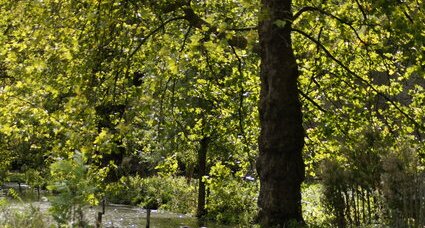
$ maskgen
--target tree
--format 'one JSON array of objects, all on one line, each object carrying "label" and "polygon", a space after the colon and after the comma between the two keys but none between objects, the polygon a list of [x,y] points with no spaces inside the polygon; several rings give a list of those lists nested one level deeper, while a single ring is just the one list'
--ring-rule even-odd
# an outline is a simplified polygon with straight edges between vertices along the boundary
[{"label": "tree", "polygon": [[[19,82],[26,86],[25,94],[14,83],[9,88],[18,97],[39,106],[41,100],[50,101],[40,106],[44,120],[55,125],[40,124],[50,132],[49,147],[40,151],[51,158],[71,159],[74,153],[81,152],[85,163],[110,169],[108,181],[116,180],[120,174],[117,168],[125,156],[135,156],[154,165],[171,157],[177,159],[193,172],[194,155],[199,152],[201,164],[197,170],[200,183],[200,215],[204,214],[206,192],[203,178],[209,175],[209,166],[217,161],[232,167],[233,174],[243,181],[242,175],[235,173],[253,173],[246,164],[251,162],[255,154],[256,122],[255,105],[258,93],[256,71],[258,58],[247,55],[246,46],[251,45],[235,34],[251,32],[251,43],[255,42],[255,32],[238,28],[254,26],[253,20],[235,20],[243,13],[251,15],[255,12],[240,7],[238,2],[231,3],[183,1],[138,1],[48,1],[5,3],[1,5],[14,12],[34,12],[33,14],[24,13],[22,18],[9,16],[1,21],[5,32],[1,41],[7,47],[17,47],[5,55],[6,65]],[[26,105],[22,102],[17,102],[17,109]],[[207,146],[215,152],[207,155]],[[203,139],[211,137],[211,144]],[[13,113],[9,113],[14,119],[19,118]],[[24,61],[22,68],[16,67]],[[8,29],[10,23],[15,29]],[[21,42],[16,41],[22,36]]]},{"label": "tree", "polygon": [[[423,1],[404,2],[396,1],[390,3],[383,1],[357,1],[353,4],[341,1],[319,1],[293,1],[296,14],[291,15],[291,1],[262,1],[263,9],[260,15],[260,38],[262,53],[262,87],[260,107],[260,118],[262,129],[260,140],[259,174],[262,179],[273,179],[261,170],[266,166],[273,166],[277,157],[265,156],[271,150],[263,145],[279,145],[278,140],[268,144],[263,142],[268,138],[278,137],[294,125],[300,126],[301,111],[297,109],[284,125],[284,113],[278,107],[284,108],[287,113],[291,109],[286,106],[300,106],[294,98],[291,105],[285,102],[290,96],[279,96],[278,91],[285,91],[292,87],[291,94],[296,97],[298,92],[303,98],[303,107],[306,111],[304,123],[308,131],[306,156],[321,159],[341,153],[338,149],[342,141],[349,147],[354,147],[359,130],[369,125],[379,130],[385,135],[396,138],[405,135],[415,139],[420,144],[423,139],[423,109],[417,101],[423,101],[422,93],[424,84],[423,75],[423,34],[418,32],[423,30]],[[294,46],[299,67],[296,66],[292,56],[293,50],[281,51],[279,42],[291,45],[290,32],[294,30]],[[268,198],[264,185],[267,181],[262,180],[262,186],[259,203],[263,211],[267,201],[277,201],[272,197]],[[294,179],[293,184],[298,187],[303,175],[294,175],[288,172],[292,169],[283,169]],[[273,123],[269,109],[276,110],[281,119]],[[268,132],[268,124],[276,127],[279,134]],[[267,104],[274,99],[281,99],[280,106]],[[276,183],[274,188],[279,189],[279,178],[275,177]],[[281,138],[282,142],[289,142],[292,137]],[[297,205],[298,196],[294,193],[293,202]],[[294,152],[301,157],[301,146]],[[280,78],[270,76],[284,72]],[[291,164],[301,170],[303,165]],[[265,44],[274,43],[269,50]],[[296,89],[297,76],[300,90]],[[292,62],[292,69],[285,64]],[[266,215],[260,213],[260,220]],[[284,81],[291,77],[293,81]],[[298,75],[297,68],[302,70]],[[310,164],[315,161],[309,160]],[[271,55],[275,51],[275,56]]]},{"label": "tree", "polygon": [[292,17],[290,0],[263,0],[259,29],[261,52],[261,82],[260,105],[259,109],[260,115],[261,132],[259,138],[259,154],[257,162],[257,168],[261,184],[258,203],[260,208],[259,221],[262,227],[281,227],[293,222],[303,222],[301,207],[301,184],[304,179],[304,165],[302,155],[302,151],[304,143],[304,131],[302,125],[301,105],[298,96],[297,80],[299,76],[298,68],[292,47],[291,36],[291,23]]},{"label": "tree", "polygon": [[[0,9],[6,13],[0,15],[0,77],[0,102],[4,104],[0,109],[0,152],[4,159],[0,163],[0,171],[22,164],[22,158],[27,158],[31,169],[43,170],[53,158],[70,159],[80,151],[84,163],[116,171],[114,180],[124,173],[118,169],[128,155],[152,166],[170,161],[182,170],[173,169],[173,175],[187,174],[188,180],[195,173],[210,186],[221,188],[224,184],[216,184],[221,172],[243,181],[241,173],[251,174],[251,163],[257,149],[254,142],[258,134],[256,106],[259,90],[256,23],[260,1],[237,0],[231,1],[152,0],[140,1],[105,0],[101,1],[58,1],[54,0],[32,1],[14,1],[0,0]],[[314,176],[314,166],[330,156],[348,157],[343,147],[356,149],[358,135],[365,126],[372,126],[386,137],[410,136],[419,146],[424,137],[423,81],[423,1],[357,1],[353,2],[316,0],[263,0],[259,26],[261,58],[261,83],[259,155],[257,165],[261,183],[259,222],[265,227],[286,225],[292,220],[302,223],[300,186],[304,178],[304,164],[301,153],[304,147],[310,179]],[[198,152],[202,161],[199,170],[194,169]],[[304,143],[305,133],[302,126],[307,130],[306,147]]]},{"label": "tree", "polygon": [[[335,181],[331,187],[344,186],[348,193],[340,194],[344,191],[338,188],[339,196],[345,197],[345,203],[335,216],[335,225],[367,224],[361,220],[371,221],[368,217],[359,218],[357,210],[361,208],[359,201],[371,199],[363,196],[373,192],[375,198],[385,198],[375,189],[382,188],[378,166],[392,153],[400,153],[396,145],[402,141],[407,142],[413,148],[421,148],[423,144],[423,106],[418,105],[418,101],[423,99],[424,80],[423,76],[423,54],[418,47],[423,47],[424,38],[417,31],[423,31],[423,2],[417,1],[392,2],[378,1],[358,1],[349,3],[340,1],[309,1],[307,5],[302,1],[295,1],[296,17],[293,25],[296,55],[301,70],[300,89],[303,93],[303,99],[304,125],[307,130],[305,153],[308,169],[308,181],[314,181],[316,173],[312,167],[316,166],[321,183],[328,186],[329,172],[321,170],[336,170],[328,164],[338,164],[338,170],[350,170],[345,173],[334,171],[337,176],[342,177],[344,181]],[[423,149],[414,149],[416,155],[423,156]],[[328,197],[324,203],[333,203]],[[362,211],[371,209],[363,206]],[[340,201],[335,206],[341,207]]]}]

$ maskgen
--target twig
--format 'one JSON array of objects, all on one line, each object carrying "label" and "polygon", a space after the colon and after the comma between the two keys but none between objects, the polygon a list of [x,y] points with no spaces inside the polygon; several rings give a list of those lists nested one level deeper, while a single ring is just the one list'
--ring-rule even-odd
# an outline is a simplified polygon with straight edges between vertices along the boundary
[{"label": "twig", "polygon": [[316,102],[301,90],[299,88],[298,91],[302,97],[303,97],[307,100],[309,101],[316,107],[321,111],[325,113],[329,112],[322,107]]}]

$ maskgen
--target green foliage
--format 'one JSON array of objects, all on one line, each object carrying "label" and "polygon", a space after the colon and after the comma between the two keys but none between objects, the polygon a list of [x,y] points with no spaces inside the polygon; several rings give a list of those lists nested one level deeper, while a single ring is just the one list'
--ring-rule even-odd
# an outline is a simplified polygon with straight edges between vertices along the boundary
[{"label": "green foliage", "polygon": [[164,176],[170,175],[174,175],[177,173],[178,169],[178,162],[175,155],[173,155],[171,156],[166,158],[159,164],[154,168],[158,171],[158,173],[159,175]]},{"label": "green foliage", "polygon": [[17,210],[19,209],[13,209],[8,207],[9,205],[7,201],[3,197],[0,201],[0,226],[4,228],[26,227],[31,228],[43,228],[48,226],[45,220],[44,221],[45,217],[40,210],[40,209],[33,206],[32,205],[28,208]]},{"label": "green foliage", "polygon": [[161,209],[183,213],[187,213],[192,214],[194,213],[196,194],[196,190],[193,184],[188,184],[186,178],[175,178],[167,177],[165,178],[150,178],[146,179],[144,184],[146,187],[142,190],[140,194],[142,197],[141,203],[140,205],[147,208],[157,205]]},{"label": "green foliage", "polygon": [[13,172],[7,172],[5,180],[6,179],[7,181],[21,183],[25,183],[25,175],[23,173]]},{"label": "green foliage", "polygon": [[333,224],[339,226],[381,223],[382,221],[376,221],[376,218],[382,217],[376,197],[381,197],[375,193],[380,190],[380,177],[382,174],[382,168],[381,159],[387,152],[387,143],[378,131],[366,128],[365,130],[356,133],[357,136],[355,144],[341,145],[340,150],[344,151],[340,155],[322,162],[321,178],[323,179],[323,204],[329,213],[333,215]]},{"label": "green foliage", "polygon": [[420,199],[424,193],[423,178],[423,165],[419,162],[418,155],[422,153],[421,148],[417,141],[406,138],[400,138],[395,141],[382,137],[382,132],[366,130],[359,135],[354,146],[350,150],[342,144],[341,148],[344,152],[339,157],[323,161],[321,175],[323,186],[323,198],[322,203],[327,211],[332,215],[333,224],[339,226],[385,224],[397,227],[412,226],[420,226],[424,222],[420,213],[424,206]]},{"label": "green foliage", "polygon": [[[150,206],[187,213],[195,211],[195,182],[187,184],[182,175],[190,179],[196,175],[196,160],[199,140],[206,136],[213,138],[208,153],[211,175],[205,178],[209,191],[208,209],[211,218],[230,223],[249,220],[255,210],[255,198],[258,183],[244,181],[241,177],[254,172],[258,133],[259,64],[257,24],[259,18],[267,16],[267,12],[258,13],[260,1],[239,0],[231,1],[191,1],[190,8],[204,23],[200,25],[187,19],[188,6],[182,6],[180,1],[114,1],[73,1],[69,0],[17,1],[0,0],[0,132],[0,182],[6,181],[10,170],[33,186],[44,186],[49,170],[52,178],[50,188],[60,193],[53,202],[57,219],[63,222],[71,217],[70,213],[88,204],[96,204],[100,184],[107,174],[116,180],[122,176],[112,174],[124,163],[123,157],[134,157],[140,170],[128,174],[150,175],[145,166],[156,167],[160,177],[125,177],[107,186],[108,197],[117,202]],[[306,31],[310,38],[298,32],[293,33],[293,43],[300,70],[299,88],[303,93],[304,126],[307,133],[305,155],[308,180],[316,180],[322,169],[325,203],[321,206],[314,207],[307,203],[306,220],[320,223],[328,219],[319,212],[325,204],[334,214],[357,194],[375,194],[372,190],[383,188],[386,202],[404,216],[403,221],[412,218],[393,194],[395,189],[418,184],[424,158],[424,62],[424,1],[343,1],[293,0],[294,13],[307,8],[291,24],[295,30]],[[396,141],[403,139],[413,146],[410,155],[402,156],[404,149],[398,149]],[[275,26],[284,27],[288,22],[277,20]],[[74,157],[75,151],[81,151],[81,158]],[[308,190],[304,198],[315,194]],[[400,178],[405,178],[413,182],[404,183]]]},{"label": "green foliage", "polygon": [[137,176],[133,177],[123,177],[116,183],[112,183],[107,186],[105,195],[108,201],[115,203],[139,205],[145,208],[158,209],[188,214],[193,214],[196,209],[196,194],[195,183],[188,183],[186,179],[182,177],[157,176],[145,178],[141,178]]},{"label": "green foliage", "polygon": [[50,211],[56,221],[60,224],[80,225],[85,223],[83,215],[83,211],[84,206],[98,204],[96,193],[98,187],[99,173],[94,176],[93,170],[85,164],[81,154],[76,153],[72,159],[66,160],[59,160],[53,163],[50,168],[51,171],[50,176],[51,177],[48,189],[57,193],[57,195],[52,198]]},{"label": "green foliage", "polygon": [[306,223],[310,227],[332,227],[332,223],[333,215],[328,212],[325,207],[326,201],[324,202],[322,201],[324,196],[323,197],[324,192],[323,185],[319,183],[310,183],[306,184],[303,184],[302,191],[302,200],[303,198],[302,204],[303,216]]},{"label": "green foliage", "polygon": [[140,182],[136,181],[140,178],[126,177],[121,177],[119,181],[119,182],[110,183],[106,186],[105,191],[105,196],[107,200],[113,203],[120,204],[135,205],[137,204],[136,199],[137,199],[140,186]]},{"label": "green foliage", "polygon": [[25,183],[26,183],[35,188],[39,188],[39,189],[47,183],[46,179],[40,171],[33,169],[27,169],[25,173]]},{"label": "green foliage", "polygon": [[7,194],[7,195],[13,199],[17,200],[21,202],[22,202],[22,198],[20,196],[18,192],[16,192],[16,190],[12,188],[9,188]]},{"label": "green foliage", "polygon": [[[314,183],[318,181],[323,185],[323,194],[322,205],[331,216],[331,226],[367,226],[373,223],[388,224],[393,218],[386,210],[393,211],[397,209],[388,204],[383,190],[388,188],[382,178],[386,176],[388,180],[404,177],[413,182],[407,183],[386,182],[395,190],[403,190],[406,194],[403,204],[411,206],[407,192],[403,186],[420,192],[421,184],[410,174],[399,174],[408,171],[389,171],[386,167],[388,162],[387,158],[402,167],[412,163],[405,159],[392,159],[404,153],[396,146],[402,141],[414,148],[412,154],[421,157],[424,137],[423,98],[421,91],[424,85],[423,74],[423,52],[419,51],[423,46],[424,38],[416,32],[424,30],[423,23],[418,24],[425,16],[420,9],[424,7],[424,1],[408,2],[362,1],[350,2],[336,1],[331,2],[294,0],[294,13],[310,5],[312,10],[305,11],[294,21],[293,28],[302,32],[294,32],[294,45],[301,74],[299,86],[303,93],[304,123],[307,134],[305,151],[307,179]],[[397,208],[403,216],[396,216],[399,223],[393,222],[392,226],[400,226],[411,225],[413,220],[419,224],[415,216]],[[371,24],[381,24],[377,28]]]},{"label": "green foliage", "polygon": [[409,143],[402,141],[395,145],[393,149],[382,159],[384,173],[381,175],[383,197],[387,206],[387,216],[390,218],[389,225],[396,227],[420,227],[425,225],[425,219],[422,213],[425,209],[425,203],[423,199],[425,195],[425,168],[423,163],[419,162],[418,151],[419,153],[419,148],[413,146]]},{"label": "green foliage", "polygon": [[211,169],[210,176],[204,178],[208,189],[208,196],[206,208],[208,212],[208,217],[212,220],[227,224],[243,224],[248,225],[252,223],[256,214],[257,208],[257,202],[258,182],[254,181],[244,180],[242,175],[238,174],[234,175],[230,169],[220,162],[217,162]]},{"label": "green foliage", "polygon": [[[424,86],[423,69],[418,70],[423,63],[423,55],[417,47],[423,47],[423,38],[418,37],[418,31],[423,30],[423,24],[417,24],[425,15],[418,10],[423,7],[424,2],[410,2],[396,3],[389,8],[384,1],[351,3],[340,1],[325,3],[318,1],[294,1],[295,12],[307,5],[315,9],[303,13],[294,22],[294,28],[308,33],[294,32],[294,45],[301,71],[300,88],[303,92],[304,122],[308,135],[306,141],[307,173],[314,177],[321,161],[339,153],[338,146],[340,141],[351,141],[355,144],[356,138],[346,138],[366,126],[378,127],[385,135],[391,134],[396,138],[398,134],[413,135],[422,141],[424,121],[420,116],[424,109],[417,102],[418,98],[422,100],[421,93],[415,92]],[[408,15],[416,17],[411,22]],[[382,24],[379,28],[371,24]]]}]

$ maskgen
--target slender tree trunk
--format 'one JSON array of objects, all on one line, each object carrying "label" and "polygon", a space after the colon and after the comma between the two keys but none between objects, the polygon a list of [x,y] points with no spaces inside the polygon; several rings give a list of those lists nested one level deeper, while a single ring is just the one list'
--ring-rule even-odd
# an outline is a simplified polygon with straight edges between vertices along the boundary
[{"label": "slender tree trunk", "polygon": [[204,177],[207,173],[207,168],[206,164],[207,160],[207,154],[209,142],[209,137],[204,137],[200,142],[200,148],[198,152],[198,171],[199,179],[198,198],[197,217],[199,218],[203,218],[206,214],[205,203],[206,205],[206,191],[205,182],[202,181],[203,175]]},{"label": "slender tree trunk", "polygon": [[259,209],[259,222],[262,227],[284,227],[293,222],[303,223],[301,207],[301,184],[304,179],[304,164],[302,156],[302,150],[304,143],[304,131],[302,125],[302,117],[301,106],[298,95],[297,81],[299,74],[291,43],[291,20],[292,16],[290,0],[262,0],[262,10],[259,27],[259,31],[261,50],[261,89],[259,110],[260,114],[261,133],[259,139],[259,156],[257,162],[257,169],[261,184],[260,193],[258,201]]}]

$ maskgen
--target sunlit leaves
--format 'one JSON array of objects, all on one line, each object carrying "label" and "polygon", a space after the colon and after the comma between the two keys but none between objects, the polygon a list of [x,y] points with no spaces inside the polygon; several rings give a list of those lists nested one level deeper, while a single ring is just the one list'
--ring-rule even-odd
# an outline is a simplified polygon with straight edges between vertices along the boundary
[{"label": "sunlit leaves", "polygon": [[[349,135],[356,129],[371,125],[381,128],[384,134],[412,134],[419,138],[423,135],[423,131],[419,130],[417,125],[424,125],[423,118],[413,113],[419,113],[423,111],[423,106],[413,102],[422,95],[413,92],[417,85],[423,85],[423,70],[419,59],[423,58],[423,54],[417,52],[417,47],[423,46],[423,39],[417,33],[423,29],[423,24],[417,24],[425,17],[419,9],[424,3],[404,2],[389,4],[382,2],[358,1],[354,4],[348,4],[341,2],[326,4],[313,1],[295,1],[295,13],[307,5],[315,9],[304,11],[294,23],[294,27],[305,31],[324,46],[318,45],[310,39],[295,33],[295,40],[294,44],[302,74],[300,81],[301,90],[316,103],[304,99],[304,113],[305,124],[309,134],[306,147],[306,157],[315,156],[319,161],[330,154],[338,153],[338,148],[333,145],[343,140],[350,144]],[[321,107],[320,111],[317,106]]]}]

